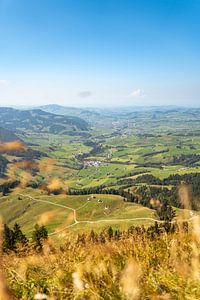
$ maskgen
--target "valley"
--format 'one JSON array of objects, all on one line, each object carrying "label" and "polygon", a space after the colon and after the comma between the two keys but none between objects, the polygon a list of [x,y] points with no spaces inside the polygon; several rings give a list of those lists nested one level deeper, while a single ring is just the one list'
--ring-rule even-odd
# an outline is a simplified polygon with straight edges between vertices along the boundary
[{"label": "valley", "polygon": [[[2,194],[0,201],[0,211],[7,224],[12,226],[16,221],[28,234],[44,213],[53,215],[45,222],[50,234],[56,233],[58,229],[76,231],[74,232],[94,229],[99,230],[111,225],[120,229],[133,225],[142,224],[146,226],[157,221],[166,220],[159,217],[159,208],[151,203],[156,200],[173,208],[176,212],[176,217],[183,215],[184,207],[180,199],[179,188],[184,182],[190,190],[191,204],[185,219],[189,219],[191,209],[199,210],[199,192],[198,183],[200,171],[200,109],[194,109],[167,107],[159,108],[127,108],[108,110],[64,108],[57,106],[46,106],[28,111],[0,108],[1,125],[0,138],[2,144],[18,140],[26,146],[25,150],[14,149],[1,153],[1,176],[0,183]],[[12,181],[16,182],[13,189],[6,186]],[[70,216],[77,210],[77,221]],[[70,121],[78,122],[75,128]],[[73,126],[69,130],[61,126]],[[62,110],[62,117],[56,114]],[[64,205],[59,207],[54,204]]]}]

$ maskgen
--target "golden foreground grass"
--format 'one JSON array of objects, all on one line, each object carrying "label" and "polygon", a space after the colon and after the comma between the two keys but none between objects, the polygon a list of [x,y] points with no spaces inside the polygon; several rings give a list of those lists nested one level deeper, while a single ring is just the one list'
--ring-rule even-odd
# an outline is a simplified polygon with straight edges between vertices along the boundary
[{"label": "golden foreground grass", "polygon": [[180,226],[178,231],[174,233],[147,234],[141,230],[133,229],[112,237],[108,236],[108,231],[103,234],[97,236],[93,233],[89,235],[82,235],[77,238],[68,232],[62,237],[62,243],[58,245],[50,239],[44,246],[42,253],[38,253],[30,249],[28,253],[22,251],[17,254],[1,254],[1,273],[0,300],[13,299],[81,299],[95,300],[104,299],[120,299],[124,300],[147,299],[200,299],[200,233],[199,218],[196,217],[189,232],[185,232]]}]

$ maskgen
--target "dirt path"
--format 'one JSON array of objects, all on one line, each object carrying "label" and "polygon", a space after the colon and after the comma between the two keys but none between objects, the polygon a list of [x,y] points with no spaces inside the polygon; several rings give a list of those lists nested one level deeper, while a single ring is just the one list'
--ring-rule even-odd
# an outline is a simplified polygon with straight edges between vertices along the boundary
[{"label": "dirt path", "polygon": [[[43,200],[34,198],[31,196],[18,193],[18,195],[22,197],[26,197],[33,201],[38,202],[47,203],[55,206],[64,208],[72,211],[73,213],[73,221],[75,222],[63,228],[62,229],[49,234],[49,236],[55,235],[60,233],[66,230],[67,229],[72,227],[78,224],[94,224],[106,222],[120,222],[141,221],[151,221],[159,223],[164,223],[165,221],[152,218],[148,217],[135,218],[109,219],[102,219],[94,221],[89,220],[79,221],[77,219],[77,211],[86,206],[90,201],[89,199],[84,205],[83,205],[76,209],[75,209],[71,207],[56,203],[47,200]],[[192,221],[195,217],[194,215],[192,218],[180,220],[183,222],[185,221],[189,222]],[[177,222],[174,220],[170,222],[173,223]]]}]

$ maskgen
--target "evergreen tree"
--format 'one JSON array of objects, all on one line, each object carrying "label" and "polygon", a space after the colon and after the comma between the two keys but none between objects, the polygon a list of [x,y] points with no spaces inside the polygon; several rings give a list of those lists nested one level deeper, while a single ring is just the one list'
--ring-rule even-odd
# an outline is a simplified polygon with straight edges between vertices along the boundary
[{"label": "evergreen tree", "polygon": [[113,236],[113,230],[111,226],[108,228],[108,232],[107,230],[109,240],[111,240]]},{"label": "evergreen tree", "polygon": [[44,225],[40,226],[37,223],[35,226],[35,229],[32,235],[32,239],[35,245],[35,247],[37,250],[41,250],[43,246],[44,241],[48,239],[48,232],[45,226]]},{"label": "evergreen tree", "polygon": [[13,228],[13,231],[14,235],[15,243],[21,243],[23,245],[27,244],[28,241],[25,235],[25,234],[22,233],[19,223],[18,225],[16,222]]},{"label": "evergreen tree", "polygon": [[98,242],[98,235],[93,231],[95,230],[91,230],[89,237],[89,240],[93,242],[94,243]]},{"label": "evergreen tree", "polygon": [[11,250],[15,250],[16,246],[15,248],[15,239],[13,230],[11,229],[5,224],[4,227],[4,235],[2,247],[4,251]]},{"label": "evergreen tree", "polygon": [[103,231],[101,233],[100,231],[99,238],[99,242],[103,244],[106,242],[105,235]]},{"label": "evergreen tree", "polygon": [[162,220],[171,222],[176,215],[175,211],[170,205],[169,206],[165,200],[162,205],[162,206],[157,209],[157,213],[161,221]]}]

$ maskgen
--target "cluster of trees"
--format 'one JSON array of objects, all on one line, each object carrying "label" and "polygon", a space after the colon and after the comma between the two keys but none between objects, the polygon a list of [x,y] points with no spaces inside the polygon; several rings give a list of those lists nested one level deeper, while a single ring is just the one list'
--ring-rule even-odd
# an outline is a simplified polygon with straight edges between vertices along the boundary
[{"label": "cluster of trees", "polygon": [[47,157],[47,154],[38,150],[34,150],[30,148],[25,149],[27,150],[21,151],[10,151],[10,155],[17,156],[15,157],[20,157],[27,160],[39,159],[43,157]]},{"label": "cluster of trees", "polygon": [[166,200],[164,201],[163,201],[162,205],[157,207],[156,210],[157,213],[161,221],[162,220],[171,222],[176,215],[175,210],[170,206]]},{"label": "cluster of trees", "polygon": [[12,189],[18,186],[20,182],[18,181],[10,181],[0,184],[0,192],[4,195],[2,196],[6,196],[10,191]]},{"label": "cluster of trees", "polygon": [[138,176],[138,177],[134,179],[130,178],[125,178],[117,181],[117,184],[122,185],[122,184],[125,185],[134,185],[140,183],[146,183],[152,185],[162,185],[163,181],[156,177],[150,174],[143,174],[145,175]]},{"label": "cluster of trees", "polygon": [[158,237],[163,234],[169,234],[177,232],[179,232],[181,228],[181,230],[186,233],[189,231],[189,227],[187,222],[183,222],[181,227],[176,223],[171,223],[167,221],[164,222],[160,224],[159,225],[156,221],[155,224],[146,228],[143,226],[133,226],[129,227],[127,231],[114,230],[111,226],[104,230],[100,232],[96,232],[92,229],[89,234],[84,233],[80,234],[77,235],[77,244],[86,244],[88,240],[89,241],[98,244],[103,244],[107,242],[108,241],[114,240],[114,241],[128,238],[130,237],[145,236],[149,238],[154,238]]},{"label": "cluster of trees", "polygon": [[21,230],[20,226],[16,223],[13,228],[14,229],[9,228],[5,223],[4,228],[4,230],[2,247],[4,251],[10,250],[15,251],[16,251],[17,248],[17,244],[21,244],[22,246],[26,246],[28,242],[28,240]]},{"label": "cluster of trees", "polygon": [[138,165],[139,167],[150,168],[162,169],[163,168],[160,162],[146,162],[142,163],[139,163]]},{"label": "cluster of trees", "polygon": [[[122,184],[126,184],[130,183],[132,185],[134,185],[140,183],[144,183],[148,185],[164,185],[162,186],[170,185],[177,186],[183,182],[184,182],[187,184],[189,184],[195,187],[196,190],[198,183],[200,179],[200,173],[188,173],[183,175],[175,174],[169,176],[169,177],[162,179],[160,179],[156,177],[151,174],[146,174],[136,177],[138,178],[133,179],[129,178],[125,179],[123,179],[123,183],[119,181],[117,182]],[[198,190],[199,192],[200,190],[200,189]],[[200,195],[200,194],[198,191],[199,195]]]},{"label": "cluster of trees", "polygon": [[102,194],[103,192],[105,187],[107,186],[103,185],[100,185],[102,186],[91,187],[80,189],[73,189],[71,187],[68,191],[68,194],[71,195],[83,195],[98,194]]},{"label": "cluster of trees", "polygon": [[85,142],[85,145],[87,145],[91,147],[93,148],[89,151],[89,152],[77,155],[76,158],[81,161],[82,161],[86,158],[91,156],[95,156],[97,154],[103,153],[105,149],[102,146],[102,144],[100,144],[92,142],[88,142],[87,144]]},{"label": "cluster of trees", "polygon": [[191,154],[185,155],[186,154],[182,154],[178,156],[172,156],[172,160],[171,160],[170,164],[174,164],[175,165],[180,164],[186,166],[194,166],[198,165],[196,163],[200,161],[200,155],[195,154]]},{"label": "cluster of trees", "polygon": [[168,177],[169,178],[163,179],[163,184],[166,185],[172,185],[177,186],[181,184],[182,183],[184,183],[191,186],[192,192],[194,196],[200,196],[200,184],[199,186],[200,178],[200,173],[190,173],[188,174],[181,175],[177,174],[171,175]]},{"label": "cluster of trees", "polygon": [[122,176],[119,176],[115,178],[119,180],[120,179],[122,179],[128,177],[139,175],[143,173],[147,173],[150,171],[146,170],[142,170],[144,171],[132,171],[127,173]]},{"label": "cluster of trees", "polygon": [[[131,179],[129,178],[120,180],[116,183],[120,184],[124,184],[123,188],[133,186],[142,183],[145,185],[139,186],[138,185],[136,194],[140,197],[140,203],[145,206],[149,206],[149,199],[156,198],[162,201],[166,198],[169,204],[176,207],[181,208],[182,206],[182,202],[181,204],[178,194],[180,184],[185,184],[190,187],[191,195],[190,202],[191,200],[191,207],[194,209],[199,209],[198,197],[200,196],[200,184],[199,186],[200,178],[200,173],[190,173],[182,175],[177,174],[171,175],[169,177],[162,180],[150,174],[145,174],[140,176],[135,179]],[[170,184],[171,188],[167,188]]]},{"label": "cluster of trees", "polygon": [[5,159],[1,154],[0,156],[0,177],[2,177],[6,174],[5,173],[7,166],[8,162],[7,159]]},{"label": "cluster of trees", "polygon": [[[181,155],[176,155],[172,156],[168,162],[165,162],[166,165],[177,165],[179,164],[187,167],[198,166],[199,164],[200,159],[200,155],[196,154],[190,154],[184,155],[186,154],[179,154]],[[137,164],[141,167],[151,167],[162,168],[161,163],[159,162],[152,162],[148,161],[143,163]],[[168,152],[169,151],[168,149],[162,151],[150,153],[144,154],[143,157],[148,157],[152,155]]]},{"label": "cluster of trees", "polygon": [[41,251],[43,246],[44,241],[48,239],[48,232],[45,226],[36,224],[34,230],[32,234],[31,240],[30,241],[22,231],[20,225],[16,223],[13,227],[13,228],[8,227],[5,223],[4,225],[3,238],[2,244],[2,248],[4,252],[11,251],[17,252],[19,248],[24,249],[24,247],[27,248],[30,244],[33,245],[34,249],[38,251]]},{"label": "cluster of trees", "polygon": [[165,153],[169,152],[169,149],[164,150],[158,151],[142,154],[144,155],[141,156],[146,157],[152,156]]},{"label": "cluster of trees", "polygon": [[81,195],[100,194],[109,194],[122,196],[124,199],[125,200],[129,202],[137,202],[137,196],[132,193],[129,191],[125,191],[124,189],[106,188],[106,186],[102,185],[97,187],[92,187],[81,189],[69,189],[68,194],[71,195]]},{"label": "cluster of trees", "polygon": [[183,182],[184,182],[187,184],[193,185],[196,189],[197,183],[200,179],[200,173],[187,173],[182,175],[176,174],[170,175],[169,177],[165,178],[162,180],[154,176],[149,174],[145,174],[134,179],[134,184],[139,183],[145,183],[150,185],[153,184],[168,185],[172,185],[176,186]]}]

